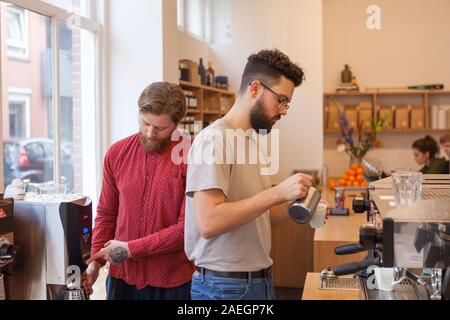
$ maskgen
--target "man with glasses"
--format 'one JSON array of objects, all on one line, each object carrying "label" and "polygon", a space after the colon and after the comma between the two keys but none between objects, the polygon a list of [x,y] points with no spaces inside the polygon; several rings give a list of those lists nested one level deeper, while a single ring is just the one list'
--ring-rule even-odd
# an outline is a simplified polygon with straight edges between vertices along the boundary
[{"label": "man with glasses", "polygon": [[92,294],[92,286],[99,274],[99,268],[107,262],[111,263],[106,283],[106,300],[190,300],[190,283],[193,270],[193,266],[184,254],[184,212],[186,164],[178,164],[172,161],[172,151],[178,147],[178,142],[172,141],[172,134],[186,113],[186,104],[184,94],[179,86],[166,82],[158,82],[150,85],[143,91],[138,101],[140,124],[139,132],[114,144],[105,155],[102,191],[98,205],[92,244],[92,254],[89,265],[83,277],[83,286],[88,295]]},{"label": "man with glasses", "polygon": [[[201,163],[195,161],[205,155],[218,154],[224,149],[228,158],[234,158],[231,142],[227,140],[227,132],[232,131],[250,132],[253,130],[262,135],[270,133],[274,124],[287,114],[294,89],[304,81],[304,75],[302,69],[291,61],[285,54],[277,50],[264,50],[249,57],[242,78],[241,86],[237,100],[228,114],[201,132],[194,142],[189,155],[186,194],[185,250],[188,257],[196,266],[196,270],[192,278],[191,299],[231,299],[268,300],[275,299],[271,270],[273,262],[270,257],[271,243],[271,227],[290,219],[287,212],[268,213],[271,207],[289,201],[305,198],[312,183],[312,177],[304,174],[296,174],[275,187],[271,186],[270,178],[260,173],[260,163],[223,163],[206,161]],[[246,147],[259,146],[253,135],[249,134],[246,138]]]}]

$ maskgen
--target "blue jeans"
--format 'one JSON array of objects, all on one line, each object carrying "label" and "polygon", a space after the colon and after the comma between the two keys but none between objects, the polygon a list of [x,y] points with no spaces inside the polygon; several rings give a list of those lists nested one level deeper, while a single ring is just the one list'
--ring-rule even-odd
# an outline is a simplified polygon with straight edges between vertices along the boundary
[{"label": "blue jeans", "polygon": [[205,275],[197,271],[193,275],[191,287],[191,299],[194,300],[276,300],[275,291],[273,285],[271,272],[266,278],[251,278],[245,279],[227,278]]},{"label": "blue jeans", "polygon": [[190,300],[190,290],[191,284],[189,282],[179,287],[173,288],[160,288],[148,286],[142,289],[138,289],[134,286],[127,284],[123,279],[116,279],[108,276],[106,283],[106,300]]}]

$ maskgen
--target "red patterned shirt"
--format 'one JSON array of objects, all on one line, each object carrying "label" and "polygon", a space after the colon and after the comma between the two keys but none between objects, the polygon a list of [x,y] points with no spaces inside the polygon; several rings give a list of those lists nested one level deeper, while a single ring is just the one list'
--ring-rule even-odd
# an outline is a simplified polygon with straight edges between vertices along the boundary
[{"label": "red patterned shirt", "polygon": [[171,288],[180,286],[190,281],[194,270],[184,253],[185,189],[186,174],[187,168],[186,164],[176,165],[171,159],[172,150],[178,143],[173,141],[162,153],[147,152],[140,143],[139,135],[137,134],[113,144],[107,152],[104,161],[103,185],[97,211],[91,253],[95,254],[103,247],[105,243],[112,239],[128,243],[132,257],[123,263],[110,266],[110,277],[122,279],[127,283],[140,289],[149,286],[164,288]]}]

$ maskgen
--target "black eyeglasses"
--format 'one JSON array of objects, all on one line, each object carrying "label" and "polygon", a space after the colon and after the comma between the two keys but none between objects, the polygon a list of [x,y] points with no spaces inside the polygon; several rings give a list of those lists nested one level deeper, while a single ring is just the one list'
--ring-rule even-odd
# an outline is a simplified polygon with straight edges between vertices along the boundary
[{"label": "black eyeglasses", "polygon": [[277,93],[267,86],[261,82],[260,81],[261,86],[262,86],[276,96],[279,103],[279,107],[282,108],[286,108],[287,111],[290,107],[289,102],[287,98]]}]

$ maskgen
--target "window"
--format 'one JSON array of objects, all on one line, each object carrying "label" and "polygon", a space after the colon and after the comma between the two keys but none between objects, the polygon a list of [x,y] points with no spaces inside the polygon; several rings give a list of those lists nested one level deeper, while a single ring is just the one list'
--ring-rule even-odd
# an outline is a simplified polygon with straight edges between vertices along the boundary
[{"label": "window", "polygon": [[93,1],[91,0],[40,0],[42,1],[53,5],[66,11],[67,12],[86,17],[90,17],[90,10],[89,1]]},{"label": "window", "polygon": [[[14,179],[26,179],[38,183],[53,181],[57,184],[66,183],[68,191],[90,197],[93,201],[95,213],[95,204],[98,198],[102,157],[99,151],[100,133],[100,109],[98,96],[100,91],[97,76],[102,73],[98,66],[100,57],[98,36],[100,28],[97,22],[87,18],[87,7],[95,1],[81,0],[21,1],[11,0],[7,3],[0,0],[0,21],[8,21],[9,33],[17,39],[32,39],[27,50],[29,57],[27,63],[4,58],[9,52],[11,36],[0,38],[0,52],[1,74],[0,89],[7,105],[0,104],[2,119],[0,132],[3,142],[3,178],[0,174],[0,191]],[[66,4],[80,5],[80,10],[65,8]],[[16,5],[30,6],[30,8],[20,8]],[[17,89],[13,88],[31,88],[31,90]],[[29,36],[25,32],[29,27]]]},{"label": "window", "polygon": [[208,36],[207,27],[208,25],[207,20],[208,16],[209,1],[203,0],[178,0],[178,25],[181,30],[190,34],[199,39],[203,41],[208,41]]},{"label": "window", "polygon": [[213,44],[227,44],[231,43],[231,0],[216,0],[212,1],[206,0],[178,0],[177,15],[179,29],[203,41]]},{"label": "window", "polygon": [[[20,9],[23,15],[28,17],[30,24],[30,37],[34,40],[30,42],[29,59],[26,63],[10,59],[1,59],[1,84],[2,96],[6,98],[6,105],[1,105],[2,111],[2,133],[4,157],[3,162],[3,181],[5,187],[15,179],[28,179],[35,184],[54,180],[54,159],[45,158],[41,152],[43,143],[54,143],[53,139],[49,134],[52,124],[48,122],[48,118],[53,118],[54,114],[52,105],[53,101],[53,77],[52,70],[45,67],[45,58],[53,48],[51,39],[47,39],[46,26],[51,26],[51,18],[25,9]],[[1,20],[11,7],[0,0]],[[7,55],[9,54],[8,45],[0,42],[0,53],[3,58],[5,50]]]},{"label": "window", "polygon": [[[9,124],[9,136],[12,138],[24,138],[29,137],[30,133],[30,118],[29,114],[30,106],[30,96],[27,94],[19,94],[9,93],[8,98],[9,118],[8,116]],[[10,90],[11,93],[14,90]]]},{"label": "window", "polygon": [[25,10],[23,9],[12,6],[8,6],[6,9],[6,39],[7,53],[8,57],[22,59],[28,59],[29,55],[28,34],[28,16]]},{"label": "window", "polygon": [[[66,22],[60,22],[60,67],[61,77],[60,81],[61,95],[60,99],[61,111],[60,132],[61,146],[71,156],[73,167],[73,183],[68,185],[77,193],[91,192],[94,185],[89,177],[95,177],[96,173],[95,163],[92,162],[92,155],[96,153],[95,139],[91,139],[96,136],[95,113],[96,101],[95,84],[95,43],[94,33],[78,27],[67,28]],[[64,168],[64,159],[61,160],[62,168]]]}]

